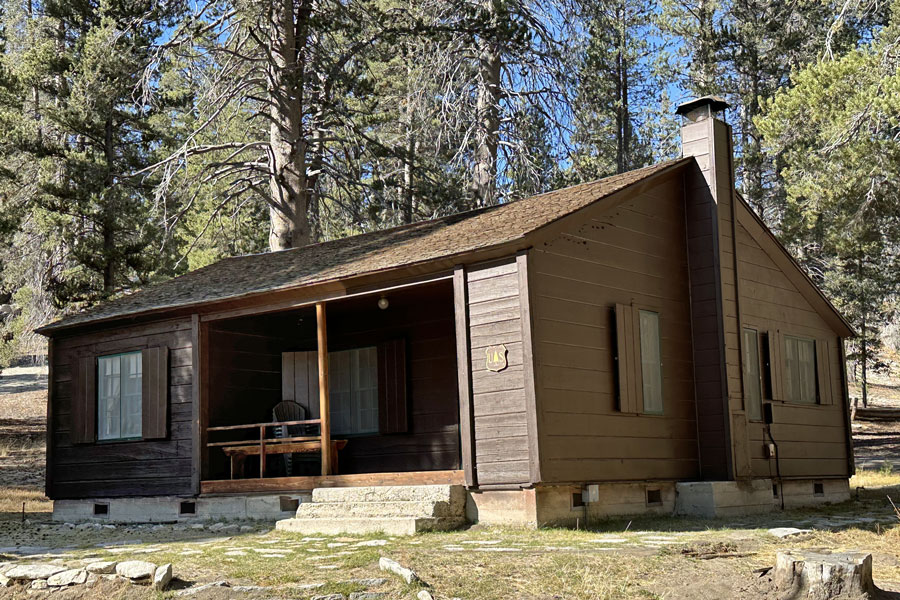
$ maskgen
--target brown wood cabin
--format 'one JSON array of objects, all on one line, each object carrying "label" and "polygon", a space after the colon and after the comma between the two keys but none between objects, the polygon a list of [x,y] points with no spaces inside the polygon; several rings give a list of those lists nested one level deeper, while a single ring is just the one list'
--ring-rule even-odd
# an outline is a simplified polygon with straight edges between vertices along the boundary
[{"label": "brown wood cabin", "polygon": [[[845,499],[853,467],[843,346],[853,331],[734,189],[730,127],[719,117],[725,103],[707,97],[681,106],[684,158],[507,204],[281,252],[231,258],[44,326],[50,349],[47,490],[62,518],[123,498],[146,511],[137,498],[177,499],[181,509],[217,497],[299,494],[319,486],[449,483],[467,486],[469,518],[486,522],[568,523],[582,515],[659,511],[715,515]],[[294,425],[282,425],[307,451],[282,456],[259,451],[234,465],[234,449],[281,443],[271,427],[274,407],[286,399],[303,407]]]}]

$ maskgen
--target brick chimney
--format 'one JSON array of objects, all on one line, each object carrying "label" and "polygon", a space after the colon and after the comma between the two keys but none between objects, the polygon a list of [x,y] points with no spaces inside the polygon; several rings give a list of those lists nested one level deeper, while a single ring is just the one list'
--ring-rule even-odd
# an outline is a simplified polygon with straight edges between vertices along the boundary
[{"label": "brick chimney", "polygon": [[696,158],[697,168],[689,170],[685,178],[685,188],[691,293],[695,382],[701,475],[705,480],[731,480],[750,476],[746,419],[744,415],[740,353],[740,326],[736,270],[735,224],[733,218],[734,188],[732,130],[723,118],[727,103],[719,97],[707,96],[680,104],[675,112],[682,117],[682,155]]}]

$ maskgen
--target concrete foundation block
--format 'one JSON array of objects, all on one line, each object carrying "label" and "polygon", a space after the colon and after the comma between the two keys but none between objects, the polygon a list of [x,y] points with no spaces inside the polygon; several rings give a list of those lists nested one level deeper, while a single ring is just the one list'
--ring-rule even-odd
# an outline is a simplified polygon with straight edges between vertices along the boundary
[{"label": "concrete foundation block", "polygon": [[[805,507],[839,503],[850,500],[849,479],[827,479],[823,480],[809,479],[793,480],[782,481],[779,492],[784,495],[784,508]],[[780,497],[774,500],[780,504]]]},{"label": "concrete foundation block", "polygon": [[[265,495],[194,497],[167,496],[123,498],[98,498],[71,500],[58,500],[54,502],[53,520],[63,522],[144,523],[164,523],[239,520],[252,520],[273,521],[293,516],[297,502],[309,501],[309,494]],[[194,513],[182,512],[182,503],[193,503]],[[105,514],[96,514],[98,505],[105,507]]]},{"label": "concrete foundation block", "polygon": [[712,517],[726,517],[750,514],[762,514],[773,510],[772,482],[767,478],[741,481],[716,481],[682,482],[676,483],[676,491],[675,514],[689,516]]}]

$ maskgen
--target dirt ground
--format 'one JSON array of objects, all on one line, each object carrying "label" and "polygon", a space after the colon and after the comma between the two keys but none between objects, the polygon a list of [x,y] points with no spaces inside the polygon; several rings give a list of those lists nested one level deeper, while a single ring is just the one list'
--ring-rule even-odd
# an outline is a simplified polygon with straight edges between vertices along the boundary
[{"label": "dirt ground", "polygon": [[[204,600],[302,598],[359,592],[381,593],[383,598],[414,598],[421,586],[407,584],[378,570],[378,558],[385,555],[417,571],[436,599],[485,599],[636,598],[718,600],[773,599],[766,569],[774,564],[776,550],[790,548],[858,549],[873,553],[875,578],[887,598],[900,598],[900,521],[887,499],[900,500],[900,474],[880,464],[897,464],[900,423],[862,423],[854,426],[859,462],[880,468],[859,474],[851,481],[855,499],[838,506],[729,519],[706,520],[660,517],[606,520],[593,524],[590,531],[493,529],[476,526],[464,531],[395,538],[371,536],[309,537],[272,531],[271,523],[241,523],[227,531],[171,525],[109,527],[54,523],[50,520],[51,503],[42,495],[46,375],[37,370],[11,370],[0,376],[0,562],[59,562],[76,567],[92,561],[137,559],[173,564],[176,577],[173,590],[161,595],[142,587],[104,581],[89,590],[81,586],[50,594],[55,598],[173,598],[206,583],[227,582],[228,586],[212,586],[186,597]],[[34,598],[49,594],[8,587],[0,590],[0,597]],[[785,540],[772,536],[767,529],[784,526],[808,530]]]}]

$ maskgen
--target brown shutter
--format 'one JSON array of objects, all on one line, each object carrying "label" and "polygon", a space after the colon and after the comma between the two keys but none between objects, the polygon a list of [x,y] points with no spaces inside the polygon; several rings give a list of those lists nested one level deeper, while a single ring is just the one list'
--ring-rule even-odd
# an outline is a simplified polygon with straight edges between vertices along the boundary
[{"label": "brown shutter", "polygon": [[142,438],[147,439],[158,439],[167,437],[168,389],[168,350],[166,346],[143,349],[142,354]]},{"label": "brown shutter", "polygon": [[75,371],[72,383],[73,387],[71,415],[71,437],[74,444],[94,443],[95,439],[97,406],[96,383],[96,361],[94,356],[84,356],[76,359]]},{"label": "brown shutter", "polygon": [[381,434],[402,433],[408,432],[408,409],[407,405],[405,340],[401,339],[379,343],[377,351],[378,371],[379,418],[379,429]]},{"label": "brown shutter", "polygon": [[779,333],[775,330],[768,331],[769,351],[769,359],[772,393],[772,400],[783,401],[784,399],[783,395],[782,376],[783,368],[781,360],[782,356],[782,339]]},{"label": "brown shutter", "polygon": [[639,357],[639,353],[636,349],[637,338],[635,328],[635,316],[633,308],[629,305],[615,304],[616,362],[618,405],[618,411],[626,413],[637,413],[640,395],[640,377],[637,370],[639,363],[635,362],[635,357]]},{"label": "brown shutter", "polygon": [[817,339],[815,343],[816,347],[816,366],[818,381],[818,402],[823,405],[831,405],[833,402],[833,398],[831,386],[830,359],[829,345],[827,340],[821,340]]}]

